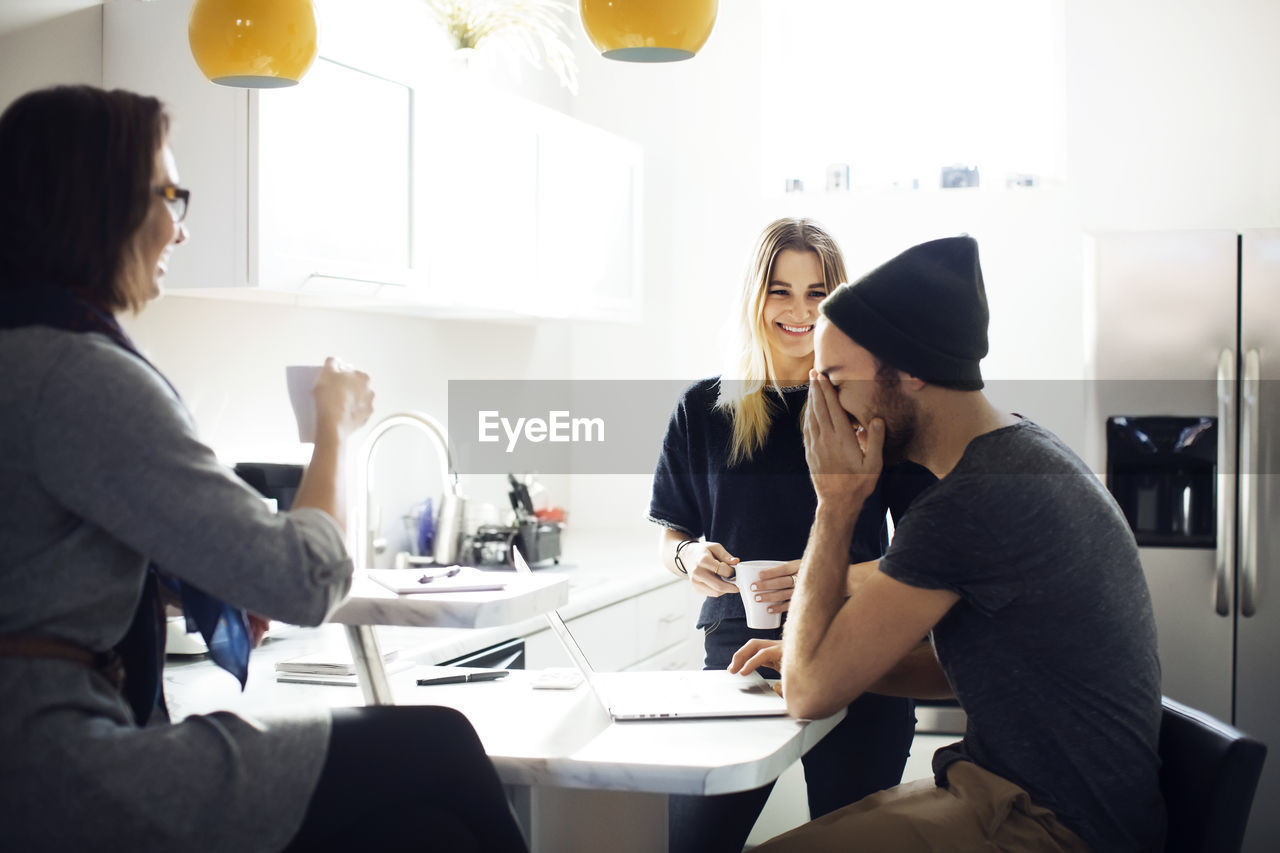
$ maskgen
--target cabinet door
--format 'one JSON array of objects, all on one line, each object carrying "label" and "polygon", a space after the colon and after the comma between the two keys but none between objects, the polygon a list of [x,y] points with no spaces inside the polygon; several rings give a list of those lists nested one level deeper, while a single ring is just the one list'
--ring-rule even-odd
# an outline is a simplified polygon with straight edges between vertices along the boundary
[{"label": "cabinet door", "polygon": [[[686,656],[692,657],[694,664],[691,668],[700,668],[701,657],[700,641],[691,656],[683,646],[687,640],[701,640],[701,633],[693,627],[702,598],[694,596],[688,583],[672,583],[646,593],[634,599],[637,606],[636,638],[638,659],[629,668],[663,668],[668,661],[668,656],[660,655],[676,646],[682,646],[682,651],[676,658],[683,661]],[[655,656],[662,656],[663,665],[656,666]]]},{"label": "cabinet door", "polygon": [[413,260],[410,236],[412,216],[412,89],[321,56],[298,87],[257,93],[256,193],[258,285],[274,289],[308,289],[322,287],[326,280],[341,283],[404,286],[410,283]]},{"label": "cabinet door", "polygon": [[[672,581],[657,588],[575,617],[569,621],[569,627],[593,668],[601,673],[636,669],[699,668],[701,664],[701,632],[692,627],[696,617],[696,603],[691,599],[688,584]],[[550,630],[542,630],[526,637],[527,666],[532,669],[574,665]]]},{"label": "cabinet door", "polygon": [[538,151],[538,227],[539,283],[547,298],[564,307],[564,315],[582,318],[638,321],[640,304],[640,211],[641,159],[639,146],[606,132],[562,116],[548,114],[541,123]]},{"label": "cabinet door", "polygon": [[[647,656],[639,651],[637,637],[638,611],[635,598],[628,598],[568,620],[569,628],[592,668],[598,672],[615,672],[624,670]],[[526,637],[527,666],[531,669],[574,666],[573,662],[559,641],[550,630],[543,630]]]},{"label": "cabinet door", "polygon": [[427,276],[426,303],[466,312],[480,309],[491,314],[543,314],[537,289],[536,220],[536,133],[527,108],[514,100],[464,87],[424,97],[417,121],[419,162],[417,220]]}]

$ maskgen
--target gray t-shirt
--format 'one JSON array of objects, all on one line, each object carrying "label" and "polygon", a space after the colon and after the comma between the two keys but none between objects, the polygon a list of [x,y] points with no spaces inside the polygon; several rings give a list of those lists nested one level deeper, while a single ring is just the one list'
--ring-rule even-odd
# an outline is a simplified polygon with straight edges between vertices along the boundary
[{"label": "gray t-shirt", "polygon": [[973,439],[953,472],[919,498],[899,528],[880,568],[889,576],[916,587],[949,589],[962,597],[931,632],[934,650],[969,721],[963,742],[938,750],[933,765],[941,785],[950,762],[968,760],[1019,785],[1096,850],[1154,850],[1163,832],[1163,807],[1158,786],[1157,743],[1161,712],[1160,674],[1153,614],[1135,540],[1113,498],[1080,458],[1048,431],[1026,420]]}]

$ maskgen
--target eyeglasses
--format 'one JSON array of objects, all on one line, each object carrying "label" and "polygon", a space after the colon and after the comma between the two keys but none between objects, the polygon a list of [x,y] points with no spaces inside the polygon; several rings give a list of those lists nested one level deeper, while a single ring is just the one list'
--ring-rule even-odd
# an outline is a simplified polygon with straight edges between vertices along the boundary
[{"label": "eyeglasses", "polygon": [[174,222],[179,223],[183,221],[187,212],[191,191],[172,185],[153,187],[153,192],[163,199]]}]

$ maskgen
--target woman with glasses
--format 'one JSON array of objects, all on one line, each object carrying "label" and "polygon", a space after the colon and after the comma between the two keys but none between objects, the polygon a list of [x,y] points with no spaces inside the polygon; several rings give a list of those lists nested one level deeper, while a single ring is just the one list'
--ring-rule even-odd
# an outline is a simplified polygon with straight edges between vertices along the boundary
[{"label": "woman with glasses", "polygon": [[197,439],[190,417],[172,386],[133,346],[117,319],[158,297],[170,254],[188,237],[183,221],[189,199],[166,141],[168,118],[156,98],[86,87],[58,87],[24,95],[0,115],[0,493],[6,497],[0,523],[0,846],[24,851],[113,850],[263,851],[332,849],[509,851],[525,849],[494,770],[467,719],[449,709],[408,706],[305,711],[252,719],[220,712],[169,721],[162,689],[164,602],[176,602],[204,634],[214,661],[245,683],[249,648],[260,633],[245,611],[304,625],[320,624],[349,589],[352,566],[343,546],[340,461],[350,437],[371,416],[369,377],[329,358],[314,388],[318,426],[314,452],[290,512],[274,514]]},{"label": "woman with glasses", "polygon": [[[756,595],[775,613],[786,613],[817,504],[805,459],[801,423],[814,356],[813,333],[820,301],[847,276],[836,240],[811,219],[780,219],[768,225],[758,237],[740,295],[732,308],[740,338],[725,375],[693,383],[677,403],[666,434],[652,486],[649,519],[660,526],[661,557],[670,571],[685,576],[704,599],[697,626],[704,631],[706,669],[727,669],[734,652],[752,638],[780,639],[782,629],[749,629],[738,587],[731,580],[738,561],[783,560],[783,565],[763,571]],[[911,700],[864,694],[848,708],[847,717],[803,758],[810,817],[815,818],[900,782],[914,733],[914,715]],[[773,785],[752,791],[711,797],[673,796],[670,800],[670,850],[697,853],[741,851]],[[858,521],[851,546],[850,563],[878,559],[887,546],[886,507],[898,519],[916,494],[936,480],[925,468],[908,463],[886,472]]]}]

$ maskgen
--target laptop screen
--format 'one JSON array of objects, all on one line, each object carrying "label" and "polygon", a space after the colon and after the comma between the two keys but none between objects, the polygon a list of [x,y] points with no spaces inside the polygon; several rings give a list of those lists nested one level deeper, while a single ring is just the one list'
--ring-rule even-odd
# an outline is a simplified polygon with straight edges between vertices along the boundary
[{"label": "laptop screen", "polygon": [[[594,672],[585,655],[568,629],[564,621],[555,608],[544,614],[551,629],[588,681]],[[517,547],[513,546],[513,561],[517,572],[533,574],[532,570]]]},{"label": "laptop screen", "polygon": [[[554,609],[544,614],[551,629],[582,673],[593,696],[614,720],[645,720],[712,717],[759,716],[783,716],[787,714],[785,703],[757,673],[747,677],[730,674],[726,671],[708,671],[595,673],[561,616]],[[533,573],[518,549],[513,547],[513,561],[518,572]]]}]

